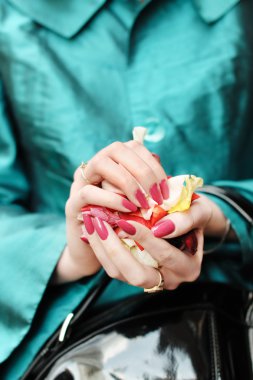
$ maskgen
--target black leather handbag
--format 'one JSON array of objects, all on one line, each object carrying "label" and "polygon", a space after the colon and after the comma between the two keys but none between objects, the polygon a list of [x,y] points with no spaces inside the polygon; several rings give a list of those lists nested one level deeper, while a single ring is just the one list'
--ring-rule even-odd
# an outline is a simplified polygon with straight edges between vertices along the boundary
[{"label": "black leather handbag", "polygon": [[[199,284],[184,285],[172,292],[165,292],[154,294],[142,294],[124,300],[103,310],[94,313],[91,307],[107,286],[110,280],[105,274],[103,280],[92,290],[79,309],[67,316],[62,326],[46,344],[22,379],[24,380],[161,380],[253,380],[252,363],[253,339],[253,302],[251,293],[218,284]],[[245,199],[243,205],[237,199],[236,204],[250,219],[253,215],[253,211]]]},{"label": "black leather handbag", "polygon": [[143,294],[123,301],[94,316],[83,311],[71,325],[64,324],[42,351],[23,379],[40,380],[44,379],[51,380],[110,380],[133,380],[137,379],[150,380],[252,380],[252,370],[250,334],[253,323],[253,304],[248,293],[225,286],[209,284],[196,284],[188,286],[183,286],[171,293],[166,292],[150,295]]}]

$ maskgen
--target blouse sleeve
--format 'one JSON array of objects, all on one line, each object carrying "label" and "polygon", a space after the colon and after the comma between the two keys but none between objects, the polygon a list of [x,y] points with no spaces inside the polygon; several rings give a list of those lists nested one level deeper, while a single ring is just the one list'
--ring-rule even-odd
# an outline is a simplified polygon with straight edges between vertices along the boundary
[{"label": "blouse sleeve", "polygon": [[4,96],[3,86],[0,81],[0,242],[0,266],[1,270],[0,279],[0,308],[1,312],[0,325],[0,335],[1,339],[0,352],[0,362],[6,359],[27,333],[36,310],[57,262],[65,244],[65,223],[64,218],[56,215],[35,213],[29,211],[29,185],[22,166],[22,160],[15,140],[15,136],[8,115],[8,108]]},{"label": "blouse sleeve", "polygon": [[[210,257],[204,260],[205,261],[204,274],[208,276],[207,280],[212,280],[216,279],[215,276],[223,282],[228,283],[249,289],[253,289],[253,280],[252,276],[253,268],[253,225],[232,206],[227,202],[218,196],[209,194],[205,194],[213,200],[222,210],[224,214],[231,222],[231,226],[237,235],[238,241],[236,242],[226,242],[214,255],[210,254]],[[228,187],[232,189],[243,196],[248,200],[253,203],[253,179],[240,180],[240,181],[220,180],[211,184],[215,186]]]}]

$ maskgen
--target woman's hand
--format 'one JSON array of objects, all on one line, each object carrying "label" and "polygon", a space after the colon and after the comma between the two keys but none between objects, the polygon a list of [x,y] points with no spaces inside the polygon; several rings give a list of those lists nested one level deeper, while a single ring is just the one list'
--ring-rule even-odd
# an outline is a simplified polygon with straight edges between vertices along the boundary
[{"label": "woman's hand", "polygon": [[[151,267],[144,265],[137,261],[108,224],[100,219],[86,216],[85,221],[86,235],[93,250],[98,260],[102,265],[110,277],[124,281],[132,285],[144,288],[151,288],[158,285],[160,279],[158,271]],[[142,245],[153,257],[159,264],[159,269],[164,279],[164,289],[174,289],[183,282],[193,281],[198,277],[200,272],[203,253],[203,233],[200,229],[196,230],[196,234],[198,242],[197,252],[194,256],[181,251],[163,239],[156,238],[151,230],[136,222],[130,221],[120,221],[119,225],[131,239],[133,239]]]},{"label": "woman's hand", "polygon": [[165,172],[160,164],[154,156],[141,144],[135,141],[130,141],[125,143],[116,142],[103,149],[99,152],[89,161],[85,170],[85,175],[89,182],[94,183],[99,183],[105,180],[126,195],[129,200],[133,202],[136,206],[148,209],[149,205],[147,201],[147,195],[149,195],[159,204],[163,204],[163,199],[167,199],[169,195],[169,191],[167,183],[167,177]]},{"label": "woman's hand", "polygon": [[[77,169],[74,176],[74,181],[72,185],[69,198],[66,204],[66,208],[67,244],[57,265],[53,281],[57,283],[73,281],[85,276],[91,275],[98,271],[101,265],[94,254],[90,246],[79,239],[82,234],[82,222],[77,219],[77,217],[83,207],[89,204],[111,208],[118,211],[127,212],[136,211],[137,206],[149,207],[144,191],[147,192],[159,203],[169,195],[166,178],[166,174],[159,163],[145,147],[138,143],[133,141],[125,143],[114,143],[96,154],[89,162],[85,169]],[[105,180],[113,185],[128,196],[133,202],[124,198],[119,195],[101,188],[92,184],[101,182]],[[84,179],[82,170],[84,170],[86,180]]]},{"label": "woman's hand", "polygon": [[95,273],[100,269],[101,265],[97,259],[88,243],[80,239],[83,234],[82,228],[83,224],[78,218],[82,208],[83,207],[89,204],[95,204],[99,206],[112,208],[112,209],[124,212],[136,211],[137,207],[131,202],[119,195],[102,189],[93,185],[87,185],[84,180],[81,173],[80,168],[78,168],[74,175],[74,181],[71,187],[70,196],[66,204],[65,210],[66,216],[66,222],[67,244],[57,265],[53,282],[59,283],[77,280],[82,277],[91,275]]},{"label": "woman's hand", "polygon": [[[180,236],[194,229],[200,229],[206,237],[211,237],[222,238],[227,227],[227,220],[220,208],[211,200],[207,197],[205,195],[199,194],[199,198],[193,202],[190,208],[186,211],[173,213],[161,219],[152,229],[154,236],[168,239]],[[234,236],[233,232],[232,230],[230,236]]]},{"label": "woman's hand", "polygon": [[[128,236],[142,245],[159,264],[159,269],[164,279],[164,288],[172,290],[184,282],[190,282],[196,280],[200,274],[203,255],[204,233],[216,237],[223,236],[226,225],[226,219],[222,212],[216,204],[206,197],[201,195],[200,198],[194,201],[190,209],[184,212],[179,212],[171,214],[162,219],[150,230],[141,224],[131,221],[122,221],[118,224],[125,233],[124,237]],[[93,250],[98,260],[110,276],[126,282],[133,285],[145,288],[151,288],[159,283],[159,275],[155,269],[144,265],[138,262],[132,255],[128,248],[125,247],[109,225],[98,218],[94,218],[87,216],[85,220],[86,235]],[[162,238],[173,238],[184,234],[194,229],[197,240],[197,251],[195,255],[183,252]]]}]

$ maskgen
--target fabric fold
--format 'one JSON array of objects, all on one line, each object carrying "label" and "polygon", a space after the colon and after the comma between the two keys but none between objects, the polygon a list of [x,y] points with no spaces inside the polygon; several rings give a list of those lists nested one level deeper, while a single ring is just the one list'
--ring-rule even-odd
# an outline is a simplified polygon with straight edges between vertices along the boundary
[{"label": "fabric fold", "polygon": [[[50,279],[56,264],[65,245],[65,221],[52,215],[26,214],[8,217],[6,212],[1,212],[0,223],[0,229],[1,243],[2,247],[8,247],[7,253],[1,252],[0,259],[1,274],[0,279],[1,296],[0,301],[1,316],[0,323],[0,335],[5,344],[0,346],[0,362],[4,361],[21,341],[29,330],[34,316],[38,306]],[[11,269],[5,271],[4,268]]]},{"label": "fabric fold", "polygon": [[214,22],[218,20],[223,16],[233,7],[237,4],[238,4],[240,0],[223,0],[225,1],[219,0],[193,0],[193,2],[199,14],[202,18],[202,19],[208,23],[210,23]]}]

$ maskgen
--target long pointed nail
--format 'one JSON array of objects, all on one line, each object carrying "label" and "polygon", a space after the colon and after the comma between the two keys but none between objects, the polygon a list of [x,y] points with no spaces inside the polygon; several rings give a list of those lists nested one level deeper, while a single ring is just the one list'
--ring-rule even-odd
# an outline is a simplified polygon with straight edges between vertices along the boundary
[{"label": "long pointed nail", "polygon": [[168,180],[163,179],[160,183],[160,187],[163,198],[164,199],[168,199],[169,197],[169,187],[167,181]]},{"label": "long pointed nail", "polygon": [[133,235],[136,233],[136,228],[132,225],[124,220],[119,220],[117,223],[118,226],[124,231],[128,234]]},{"label": "long pointed nail", "polygon": [[144,193],[139,189],[138,189],[135,194],[137,200],[140,204],[142,208],[148,209],[149,207],[149,205]]},{"label": "long pointed nail", "polygon": [[94,221],[94,225],[95,229],[101,240],[106,240],[109,234],[107,229],[102,219],[95,217]]},{"label": "long pointed nail", "polygon": [[152,196],[153,200],[154,200],[159,204],[157,205],[161,205],[163,202],[163,200],[162,195],[159,189],[157,184],[155,183],[151,186],[150,191],[150,195]]},{"label": "long pointed nail", "polygon": [[161,222],[158,226],[154,226],[152,229],[153,232],[155,237],[163,237],[172,233],[175,229],[175,225],[171,220],[167,220],[162,223]]},{"label": "long pointed nail", "polygon": [[137,206],[135,204],[124,198],[122,201],[122,205],[127,209],[133,212],[137,211]]},{"label": "long pointed nail", "polygon": [[89,235],[93,234],[94,230],[94,227],[91,216],[89,215],[84,214],[83,217],[84,224],[87,232]]}]

